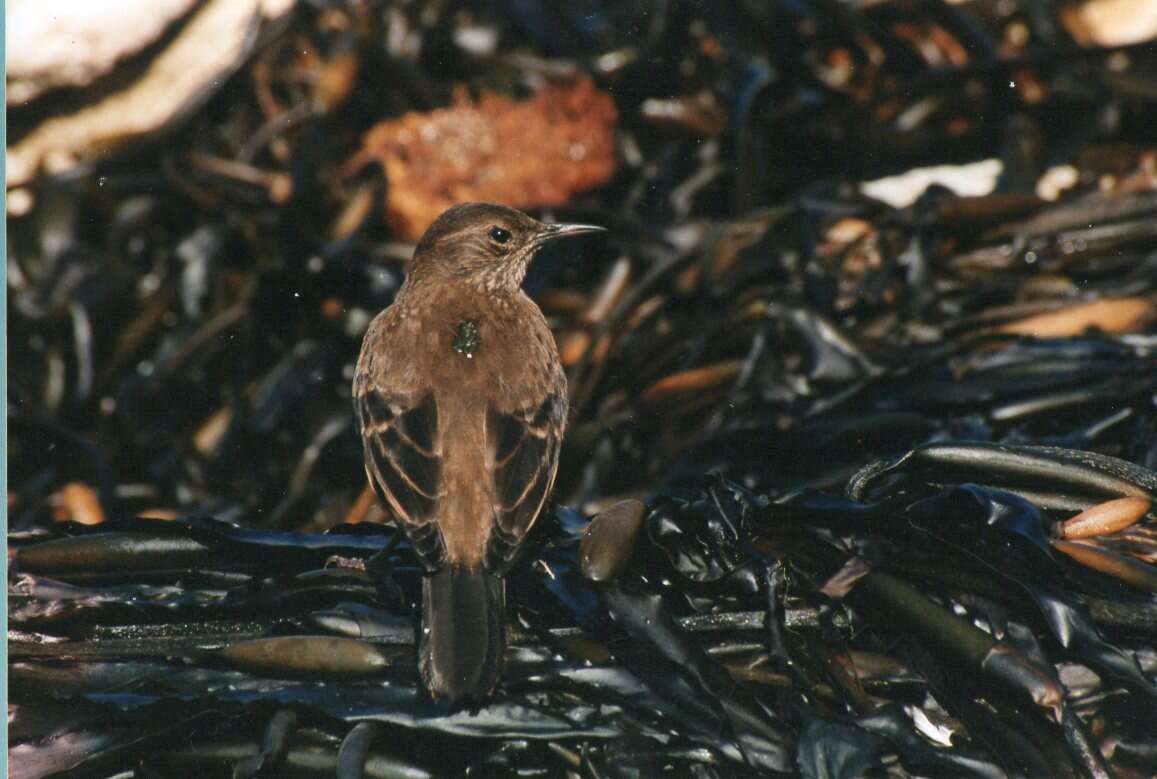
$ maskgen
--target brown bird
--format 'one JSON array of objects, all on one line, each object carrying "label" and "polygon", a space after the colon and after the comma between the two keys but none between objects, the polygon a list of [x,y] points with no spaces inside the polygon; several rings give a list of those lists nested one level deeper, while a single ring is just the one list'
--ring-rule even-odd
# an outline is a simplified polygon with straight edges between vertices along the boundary
[{"label": "brown bird", "polygon": [[364,338],[353,385],[354,405],[362,437],[368,480],[411,543],[423,567],[423,628],[419,646],[419,670],[431,696],[452,701],[479,701],[493,692],[501,676],[505,636],[505,576],[553,487],[568,408],[566,381],[553,337],[541,311],[520,288],[530,261],[541,246],[555,239],[603,230],[596,226],[545,224],[509,207],[476,203],[455,206],[441,215],[418,242],[407,277],[394,302],[373,320]]}]

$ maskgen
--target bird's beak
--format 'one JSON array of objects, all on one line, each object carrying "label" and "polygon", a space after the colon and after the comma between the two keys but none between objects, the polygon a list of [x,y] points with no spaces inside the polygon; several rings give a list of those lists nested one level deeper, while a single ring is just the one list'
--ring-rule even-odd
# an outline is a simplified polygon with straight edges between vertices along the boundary
[{"label": "bird's beak", "polygon": [[564,238],[591,233],[606,232],[606,228],[600,226],[581,224],[549,224],[537,237],[536,244],[541,244]]}]

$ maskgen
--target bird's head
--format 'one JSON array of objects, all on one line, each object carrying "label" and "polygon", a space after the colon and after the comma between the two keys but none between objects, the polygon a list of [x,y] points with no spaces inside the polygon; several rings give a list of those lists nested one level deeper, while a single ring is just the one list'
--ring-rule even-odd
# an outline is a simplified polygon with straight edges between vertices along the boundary
[{"label": "bird's head", "polygon": [[580,234],[604,231],[602,227],[578,224],[546,224],[510,207],[484,203],[466,203],[449,208],[433,222],[419,241],[410,268],[411,277],[446,278],[465,279],[476,282],[483,289],[494,291],[518,289],[526,274],[529,263],[540,247],[551,241]]}]

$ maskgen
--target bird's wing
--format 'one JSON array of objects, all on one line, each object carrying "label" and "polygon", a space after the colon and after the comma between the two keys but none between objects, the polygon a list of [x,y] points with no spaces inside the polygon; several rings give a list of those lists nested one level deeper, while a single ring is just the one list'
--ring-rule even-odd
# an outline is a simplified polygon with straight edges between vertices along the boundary
[{"label": "bird's wing", "polygon": [[557,469],[561,433],[564,427],[567,405],[564,387],[558,387],[539,402],[513,411],[504,411],[491,407],[487,419],[487,438],[493,460],[492,474],[494,490],[493,523],[487,544],[485,563],[487,569],[496,574],[503,574],[513,562],[520,544],[538,516],[553,485]]},{"label": "bird's wing", "polygon": [[423,566],[429,570],[436,570],[445,562],[446,552],[444,540],[436,521],[439,503],[444,493],[441,437],[437,404],[431,392],[418,397],[387,393],[367,379],[355,381],[354,404],[362,437],[368,478],[380,500],[390,508],[399,526],[405,533]]}]

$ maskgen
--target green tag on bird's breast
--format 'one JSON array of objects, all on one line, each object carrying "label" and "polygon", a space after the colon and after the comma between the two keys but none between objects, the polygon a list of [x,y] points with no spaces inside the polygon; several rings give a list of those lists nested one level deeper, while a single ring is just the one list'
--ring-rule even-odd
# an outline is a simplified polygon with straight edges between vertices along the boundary
[{"label": "green tag on bird's breast", "polygon": [[466,320],[459,325],[452,346],[454,350],[468,358],[472,358],[479,348],[481,341],[480,329],[476,320]]}]

